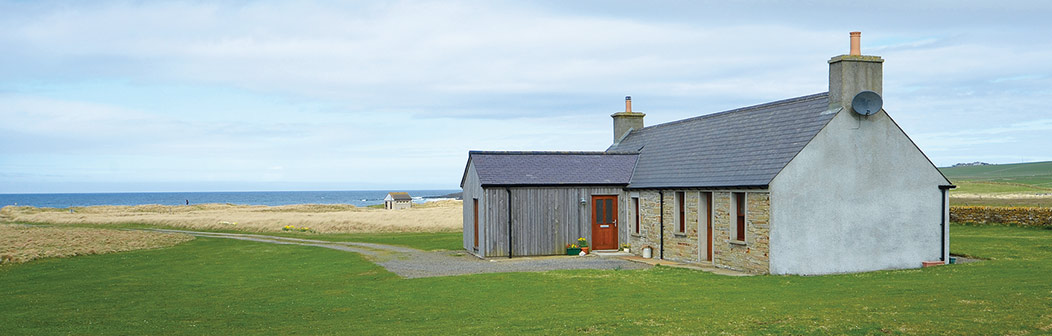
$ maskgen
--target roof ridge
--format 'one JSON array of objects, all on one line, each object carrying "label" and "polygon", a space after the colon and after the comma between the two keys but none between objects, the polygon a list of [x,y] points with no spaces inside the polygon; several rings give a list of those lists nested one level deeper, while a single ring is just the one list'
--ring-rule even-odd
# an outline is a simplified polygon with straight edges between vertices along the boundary
[{"label": "roof ridge", "polygon": [[828,91],[819,93],[785,99],[764,103],[722,111],[668,122],[645,127],[640,130],[667,126],[692,121],[714,117],[737,112],[742,112],[746,110],[756,109],[773,106],[810,100],[821,98],[823,96],[828,96]]},{"label": "roof ridge", "polygon": [[479,154],[492,155],[638,155],[638,153],[617,152],[613,153],[602,151],[490,151],[470,150],[469,155]]}]

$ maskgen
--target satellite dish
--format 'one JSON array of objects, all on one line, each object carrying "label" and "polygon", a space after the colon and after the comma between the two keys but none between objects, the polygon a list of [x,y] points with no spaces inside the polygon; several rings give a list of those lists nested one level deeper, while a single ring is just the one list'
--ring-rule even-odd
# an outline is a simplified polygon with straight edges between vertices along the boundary
[{"label": "satellite dish", "polygon": [[879,94],[872,91],[862,91],[857,94],[854,97],[851,104],[853,111],[861,115],[869,116],[875,114],[882,109],[882,99]]}]

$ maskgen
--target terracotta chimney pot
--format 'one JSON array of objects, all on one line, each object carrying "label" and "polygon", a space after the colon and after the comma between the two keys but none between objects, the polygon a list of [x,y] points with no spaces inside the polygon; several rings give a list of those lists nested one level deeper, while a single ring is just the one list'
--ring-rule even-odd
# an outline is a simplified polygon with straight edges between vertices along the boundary
[{"label": "terracotta chimney pot", "polygon": [[860,48],[860,40],[861,32],[850,32],[850,55],[861,55]]},{"label": "terracotta chimney pot", "polygon": [[632,112],[631,105],[631,96],[626,96],[625,100],[626,106],[625,112]]}]

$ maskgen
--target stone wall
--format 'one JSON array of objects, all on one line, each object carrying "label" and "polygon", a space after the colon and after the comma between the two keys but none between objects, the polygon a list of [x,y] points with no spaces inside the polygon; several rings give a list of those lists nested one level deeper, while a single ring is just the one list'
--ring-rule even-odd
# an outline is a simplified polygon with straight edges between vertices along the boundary
[{"label": "stone wall", "polygon": [[1052,228],[1052,208],[1028,207],[1003,207],[981,206],[950,206],[950,221],[958,223],[969,223],[994,224]]},{"label": "stone wall", "polygon": [[657,191],[640,191],[639,196],[640,202],[639,206],[640,216],[640,232],[636,234],[633,227],[630,231],[629,240],[633,254],[642,255],[644,247],[649,246],[653,249],[653,258],[658,258],[660,245],[660,234],[659,229],[660,225],[659,211],[660,213],[659,195]]},{"label": "stone wall", "polygon": [[728,268],[758,274],[765,274],[769,272],[769,217],[770,203],[769,194],[765,192],[746,192],[746,239],[744,243],[736,241],[732,234],[732,227],[736,222],[732,208],[732,192],[714,192],[714,218],[713,222],[714,232],[713,259],[716,266]]},{"label": "stone wall", "polygon": [[679,227],[676,197],[676,191],[665,191],[665,242],[664,259],[683,262],[698,262],[698,235],[699,231],[698,222],[698,191],[684,191],[685,219],[685,233],[677,232]]},{"label": "stone wall", "polygon": [[[712,192],[713,198],[713,264],[721,267],[759,274],[769,273],[769,217],[770,201],[768,192],[747,192],[746,242],[742,244],[731,240],[731,226],[734,222],[731,211],[731,192]],[[699,201],[703,196],[697,191],[684,191],[686,232],[679,234],[676,207],[676,190],[663,190],[664,198],[664,259],[674,261],[695,263],[702,262],[704,257],[700,255],[699,235],[705,235],[704,228],[706,222],[703,217],[699,222],[699,212],[704,216],[704,208],[699,206]],[[640,201],[640,233],[636,235],[632,229],[628,239],[634,254],[641,256],[645,245],[653,248],[653,258],[660,258],[661,254],[661,207],[659,191],[639,191]]]}]

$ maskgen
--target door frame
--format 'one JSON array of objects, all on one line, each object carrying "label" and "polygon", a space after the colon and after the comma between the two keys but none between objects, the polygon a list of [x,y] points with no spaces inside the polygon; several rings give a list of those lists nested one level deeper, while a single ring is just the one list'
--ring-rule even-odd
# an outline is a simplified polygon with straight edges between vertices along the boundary
[{"label": "door frame", "polygon": [[478,222],[479,216],[479,210],[478,208],[479,202],[478,198],[473,198],[473,225],[474,243],[473,248],[477,251],[479,247],[479,226]]},{"label": "door frame", "polygon": [[[698,226],[705,231],[704,234],[699,234],[699,240],[708,240],[703,244],[699,244],[698,256],[700,261],[707,261],[712,262],[713,238],[713,230],[712,223],[713,211],[712,207],[713,203],[713,192],[707,192],[703,191],[699,193],[699,203],[704,204],[705,221],[698,220]],[[698,209],[699,217],[702,213],[702,209]],[[704,244],[704,248],[700,246]]]},{"label": "door frame", "polygon": [[612,226],[614,227],[610,230],[613,232],[612,243],[611,241],[612,248],[603,248],[604,250],[611,249],[617,249],[619,242],[619,228],[618,224],[619,214],[619,203],[620,195],[616,194],[610,195],[591,195],[590,224],[592,243],[592,249],[595,250],[601,249],[596,245],[596,234],[599,225],[596,221],[596,202],[597,199],[612,199],[611,205],[613,206],[611,213],[613,217]]}]

